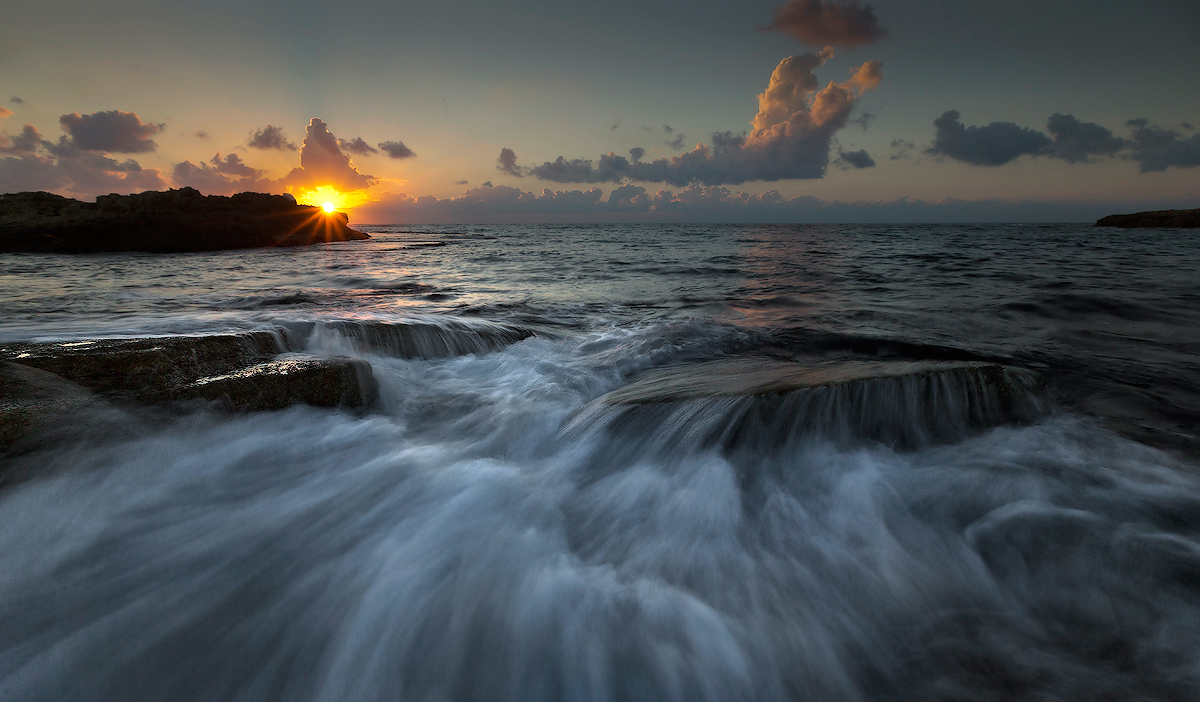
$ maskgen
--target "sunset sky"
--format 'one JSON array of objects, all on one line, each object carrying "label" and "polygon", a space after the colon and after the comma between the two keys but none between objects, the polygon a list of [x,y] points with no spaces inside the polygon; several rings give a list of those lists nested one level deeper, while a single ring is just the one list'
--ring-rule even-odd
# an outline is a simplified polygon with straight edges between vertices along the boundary
[{"label": "sunset sky", "polygon": [[358,222],[463,221],[860,221],[1083,220],[1118,210],[1200,206],[1200,4],[1183,0],[992,2],[878,0],[870,5],[816,0],[564,3],[544,2],[179,2],[10,0],[0,25],[0,192],[47,190],[75,197],[191,185],[210,195],[255,190],[333,197]]}]

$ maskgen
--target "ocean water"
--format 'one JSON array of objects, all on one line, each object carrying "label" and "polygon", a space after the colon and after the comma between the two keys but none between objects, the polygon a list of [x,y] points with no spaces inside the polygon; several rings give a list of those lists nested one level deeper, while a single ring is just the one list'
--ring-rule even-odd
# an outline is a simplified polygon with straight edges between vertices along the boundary
[{"label": "ocean water", "polygon": [[[373,240],[308,248],[177,255],[0,256],[0,342],[266,329],[294,338],[305,353],[355,356],[369,362],[381,389],[377,401],[363,411],[304,408],[236,415],[205,407],[163,413],[121,407],[123,430],[81,437],[11,459],[28,479],[0,489],[0,700],[1194,700],[1200,691],[1200,232],[1061,226],[655,226],[364,227]],[[807,405],[785,422],[747,422],[755,408],[726,400],[698,400],[678,411],[627,416],[593,401],[649,371],[713,368],[712,362],[763,353],[815,363],[852,359],[992,360],[1038,372],[1046,383],[1028,398],[1037,411],[997,426],[973,425],[952,402],[925,416],[882,389],[842,398],[837,423]],[[380,320],[411,326],[406,344],[372,331]],[[872,433],[881,416],[908,434]],[[491,341],[514,330],[526,338],[508,345]]]}]

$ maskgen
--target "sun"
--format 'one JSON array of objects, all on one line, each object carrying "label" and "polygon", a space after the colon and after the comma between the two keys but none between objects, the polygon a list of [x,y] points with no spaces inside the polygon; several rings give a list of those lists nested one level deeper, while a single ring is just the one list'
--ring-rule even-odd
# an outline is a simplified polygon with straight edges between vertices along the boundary
[{"label": "sun", "polygon": [[331,202],[325,202],[322,206],[325,212],[330,213],[334,212],[336,209],[335,203]]}]

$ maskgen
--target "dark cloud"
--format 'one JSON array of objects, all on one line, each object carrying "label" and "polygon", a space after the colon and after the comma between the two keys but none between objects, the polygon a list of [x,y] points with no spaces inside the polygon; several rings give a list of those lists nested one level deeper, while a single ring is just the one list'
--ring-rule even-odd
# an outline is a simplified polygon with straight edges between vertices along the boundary
[{"label": "dark cloud", "polygon": [[672,127],[664,123],[661,125],[664,133],[668,135],[672,134],[675,131]]},{"label": "dark cloud", "polygon": [[0,153],[19,155],[33,154],[42,148],[51,149],[52,145],[43,139],[37,129],[32,124],[25,124],[21,132],[15,136],[0,135]]},{"label": "dark cloud", "polygon": [[376,177],[360,173],[350,162],[349,158],[340,151],[337,139],[321,119],[313,117],[307,129],[300,152],[300,164],[279,182],[288,187],[314,188],[328,186],[343,192],[364,189],[377,183]]},{"label": "dark cloud", "polygon": [[686,137],[687,136],[682,133],[677,135],[674,139],[665,142],[667,146],[675,150],[683,149]]},{"label": "dark cloud", "polygon": [[119,153],[140,153],[154,151],[158,145],[150,138],[163,129],[166,125],[143,123],[138,114],[112,110],[83,115],[76,113],[61,116],[59,121],[64,130],[69,133],[71,146],[84,151]]},{"label": "dark cloud", "polygon": [[926,151],[931,154],[944,156],[973,165],[996,166],[1008,163],[1024,155],[1040,155],[1051,146],[1052,140],[1043,133],[1008,122],[994,122],[985,126],[964,126],[960,121],[960,112],[951,109],[934,121],[935,133],[933,144]]},{"label": "dark cloud", "polygon": [[622,181],[663,182],[678,186],[694,183],[713,185],[759,180],[764,181],[822,178],[828,166],[833,135],[847,124],[850,115],[862,93],[877,86],[881,80],[881,63],[865,62],[846,82],[832,82],[820,89],[814,70],[833,56],[833,50],[827,48],[818,54],[806,54],[785,59],[775,69],[766,90],[758,96],[759,109],[749,134],[714,133],[710,145],[702,144],[678,156],[646,162],[636,158],[632,161],[611,152],[595,161],[588,159],[558,159],[530,169],[529,173],[543,180],[566,183],[594,183]]},{"label": "dark cloud", "polygon": [[864,111],[860,116],[852,120],[854,124],[858,125],[864,132],[868,131],[871,123],[875,120],[877,116],[876,114]]},{"label": "dark cloud", "polygon": [[845,2],[818,0],[790,0],[786,5],[774,7],[774,19],[767,25],[760,27],[760,31],[773,31],[788,35],[806,44],[819,47],[829,45],[847,48],[872,43],[887,37],[887,32],[880,25],[871,5],[861,6],[857,1]]},{"label": "dark cloud", "polygon": [[121,162],[99,153],[80,148],[64,135],[56,144],[43,139],[36,128],[27,124],[19,134],[11,137],[7,135],[0,136],[0,153],[9,155],[0,159],[0,192],[27,190],[59,191],[82,196],[111,193],[127,193],[164,188],[165,184],[158,169],[145,169],[137,161],[130,159]]},{"label": "dark cloud", "polygon": [[1098,124],[1082,122],[1074,116],[1056,113],[1049,118],[1047,129],[1053,137],[1053,142],[1047,155],[1072,163],[1089,162],[1093,156],[1112,156],[1125,146],[1124,140],[1114,136],[1112,132]]},{"label": "dark cloud", "polygon": [[1178,131],[1155,126],[1144,119],[1130,120],[1127,124],[1133,128],[1129,142],[1130,152],[1128,157],[1139,163],[1141,173],[1165,171],[1168,167],[1189,168],[1200,166],[1200,133],[1185,139]]},{"label": "dark cloud", "polygon": [[363,156],[378,154],[379,150],[371,146],[360,137],[350,140],[338,139],[337,143],[343,152],[347,152]]},{"label": "dark cloud", "polygon": [[509,148],[502,148],[498,158],[496,168],[505,173],[518,177],[524,177],[524,173],[521,167],[516,165],[517,157],[514,151]]},{"label": "dark cloud", "polygon": [[417,155],[401,141],[386,141],[378,144],[379,149],[383,151],[389,157],[393,159],[408,159]]},{"label": "dark cloud", "polygon": [[1093,158],[1121,156],[1139,162],[1141,172],[1163,171],[1169,167],[1188,168],[1200,166],[1200,134],[1185,138],[1179,131],[1153,125],[1146,119],[1129,120],[1125,125],[1133,130],[1129,139],[1117,138],[1110,130],[1096,123],[1084,122],[1071,115],[1056,113],[1048,119],[1047,129],[1053,138],[1041,132],[1006,122],[996,122],[982,127],[962,125],[958,111],[949,111],[935,121],[935,139],[927,153],[945,156],[976,165],[1002,165],[1024,155],[1058,158],[1072,164],[1092,162]]},{"label": "dark cloud", "polygon": [[850,152],[840,151],[836,162],[840,164],[857,169],[873,168],[876,164],[865,149]]},{"label": "dark cloud", "polygon": [[639,162],[644,156],[646,152],[644,148],[640,147],[635,147],[629,150],[630,156],[630,160],[633,162]]},{"label": "dark cloud", "polygon": [[456,186],[457,185],[466,185],[470,183],[466,180],[455,181]]},{"label": "dark cloud", "polygon": [[194,138],[205,139],[209,138],[209,134],[203,130],[198,130],[193,134]]},{"label": "dark cloud", "polygon": [[893,154],[889,156],[889,160],[911,159],[910,153],[915,147],[914,142],[908,141],[901,139],[895,139],[890,144],[891,148],[895,150]]},{"label": "dark cloud", "polygon": [[228,154],[222,159],[218,152],[208,163],[193,164],[189,161],[174,164],[172,172],[172,182],[177,187],[187,186],[195,188],[205,194],[227,195],[240,192],[268,190],[273,189],[273,184],[261,179],[262,172],[243,163],[237,154]]},{"label": "dark cloud", "polygon": [[281,128],[270,125],[255,132],[248,141],[248,145],[252,148],[267,150],[297,150],[296,145],[288,141]]},{"label": "dark cloud", "polygon": [[21,98],[16,96],[12,96],[14,97],[11,97],[10,102],[16,104],[24,104],[24,100]]}]

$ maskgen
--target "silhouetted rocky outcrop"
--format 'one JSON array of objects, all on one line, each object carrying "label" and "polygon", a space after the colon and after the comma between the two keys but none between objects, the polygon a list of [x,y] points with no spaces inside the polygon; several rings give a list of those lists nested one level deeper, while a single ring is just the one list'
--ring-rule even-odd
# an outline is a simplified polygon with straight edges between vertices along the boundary
[{"label": "silhouetted rocky outcrop", "polygon": [[1096,226],[1127,228],[1195,228],[1200,227],[1200,209],[1174,210],[1151,211],[1129,214],[1119,214],[1106,216],[1097,221]]},{"label": "silhouetted rocky outcrop", "polygon": [[349,228],[345,213],[326,213],[322,208],[298,205],[291,196],[247,193],[230,196],[205,196],[190,187],[162,192],[145,192],[128,196],[112,195],[98,197],[96,203],[87,203],[45,192],[28,192],[0,195],[0,252],[90,253],[123,251],[168,252],[189,252],[264,247],[292,246],[367,239],[367,235]]}]

